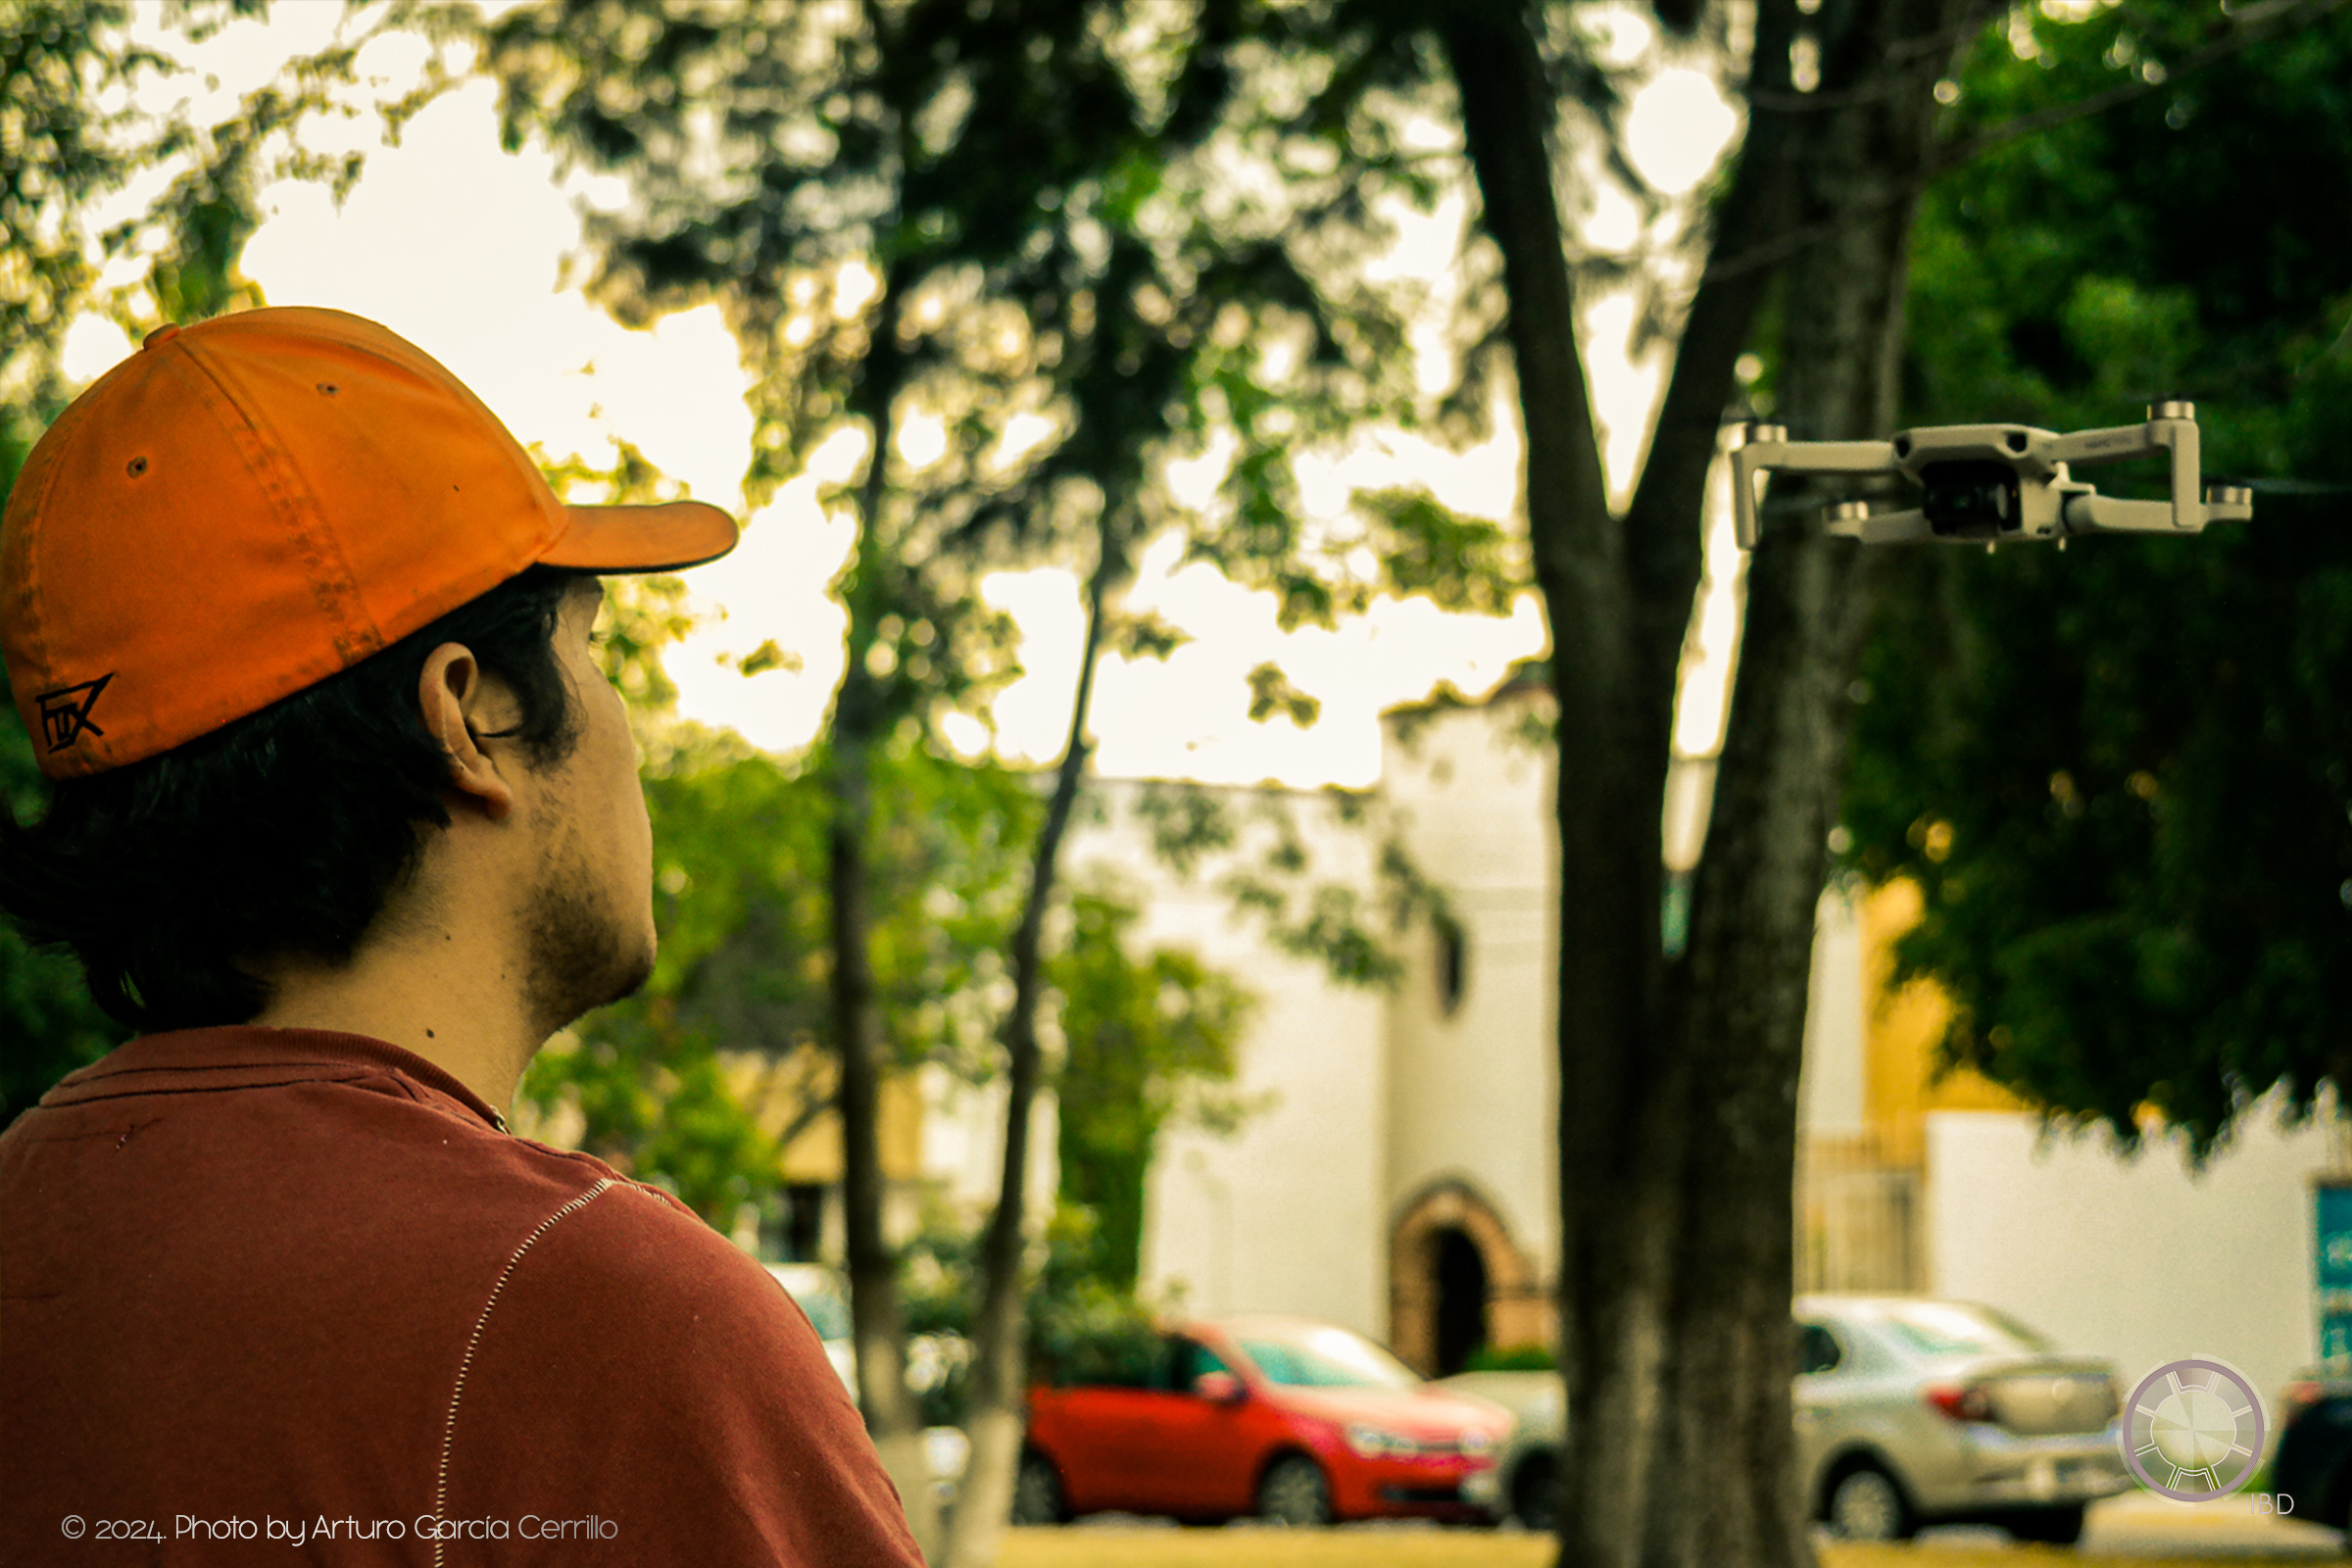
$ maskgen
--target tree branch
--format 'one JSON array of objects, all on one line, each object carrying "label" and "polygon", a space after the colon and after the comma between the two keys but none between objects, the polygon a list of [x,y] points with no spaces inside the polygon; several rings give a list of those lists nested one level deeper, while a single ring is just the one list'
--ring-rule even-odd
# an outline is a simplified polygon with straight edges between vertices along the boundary
[{"label": "tree branch", "polygon": [[[1687,316],[1650,447],[1626,518],[1627,546],[1643,622],[1641,657],[1655,699],[1660,731],[1669,726],[1681,651],[1703,564],[1703,533],[1692,521],[1701,515],[1706,485],[1715,461],[1722,414],[1734,394],[1737,357],[1745,349],[1771,274],[1762,268],[1727,272],[1708,265]],[[1716,244],[1737,249],[1764,243],[1788,223],[1794,208],[1790,167],[1799,128],[1788,116],[1762,112],[1753,116],[1731,190],[1724,201]],[[1788,74],[1788,42],[1795,28],[1795,8],[1785,2],[1758,7],[1756,57],[1781,80]],[[1654,748],[1663,765],[1666,745]]]},{"label": "tree branch", "polygon": [[984,1568],[995,1561],[994,1544],[1009,1508],[1018,1454],[1024,1386],[1024,1227],[1031,1112],[1044,1081],[1036,1020],[1044,989],[1043,936],[1061,848],[1091,753],[1087,733],[1095,676],[1102,651],[1105,597],[1122,564],[1107,510],[1101,519],[1101,551],[1088,587],[1087,626],[1070,727],[1050,803],[1035,848],[1031,886],[1011,950],[1016,994],[1004,1026],[1007,1072],[1004,1143],[997,1207],[984,1234],[979,1254],[981,1298],[973,1320],[974,1352],[967,1423],[973,1445],[962,1502],[951,1521],[943,1568]]}]

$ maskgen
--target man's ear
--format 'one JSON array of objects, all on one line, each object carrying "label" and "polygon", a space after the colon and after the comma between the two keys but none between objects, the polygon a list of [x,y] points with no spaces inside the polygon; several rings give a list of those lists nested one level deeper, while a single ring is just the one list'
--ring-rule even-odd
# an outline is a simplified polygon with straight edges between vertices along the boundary
[{"label": "man's ear", "polygon": [[421,719],[449,758],[448,789],[471,801],[491,821],[503,820],[514,808],[514,791],[494,758],[479,745],[480,738],[510,726],[506,710],[514,706],[502,683],[488,679],[468,648],[452,642],[435,648],[426,659],[420,675],[418,695]]}]

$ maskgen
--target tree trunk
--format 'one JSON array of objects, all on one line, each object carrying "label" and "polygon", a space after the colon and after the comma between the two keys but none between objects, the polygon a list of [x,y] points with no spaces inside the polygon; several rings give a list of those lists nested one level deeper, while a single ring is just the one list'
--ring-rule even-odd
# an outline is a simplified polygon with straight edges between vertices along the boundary
[{"label": "tree trunk", "polygon": [[1562,1283],[1561,1359],[1570,1418],[1559,1475],[1561,1560],[1635,1568],[1643,1514],[1644,1466],[1666,1348],[1658,1335],[1667,1227],[1646,1201],[1665,1189],[1650,1175],[1673,1129],[1659,1117],[1658,1080],[1674,1073],[1654,1009],[1662,953],[1656,916],[1663,880],[1654,833],[1625,831],[1628,820],[1656,822],[1667,756],[1641,739],[1657,731],[1654,695],[1637,690],[1637,632],[1621,536],[1610,513],[1583,370],[1550,146],[1558,115],[1525,8],[1504,0],[1449,9],[1439,27],[1462,105],[1467,150],[1481,192],[1486,229],[1501,249],[1527,458],[1525,494],[1532,549],[1550,632],[1559,745],[1555,807],[1560,855],[1558,1014]]},{"label": "tree trunk", "polygon": [[[1437,24],[1457,86],[1487,230],[1502,250],[1527,453],[1526,505],[1559,704],[1561,1353],[1570,1416],[1560,1483],[1560,1561],[1590,1568],[1811,1563],[1794,1479],[1788,1386],[1794,1113],[1811,937],[1844,755],[1845,698],[1861,621],[1855,548],[1809,530],[1775,529],[1751,564],[1745,652],[1686,953],[1662,950],[1660,822],[1677,674],[1699,573],[1704,496],[1725,410],[1772,270],[1749,259],[1812,221],[1838,224],[1787,276],[1781,415],[1804,437],[1884,432],[1891,418],[1910,204],[1894,194],[1924,167],[1933,84],[1951,51],[1891,46],[1948,26],[1961,13],[1954,0],[1835,0],[1810,22],[1788,0],[1759,6],[1750,132],[1713,235],[1712,264],[1691,306],[1642,486],[1622,525],[1608,513],[1580,360],[1549,143],[1556,118],[1526,9],[1510,0],[1452,6]],[[1803,26],[1824,44],[1820,95],[1789,91],[1790,43]]]},{"label": "tree trunk", "polygon": [[920,1414],[906,1379],[907,1341],[898,1292],[898,1264],[884,1228],[885,1178],[880,1158],[879,1102],[884,1071],[882,1035],[870,959],[867,855],[871,837],[870,752],[885,725],[881,691],[866,662],[881,611],[879,517],[900,375],[896,345],[898,288],[887,283],[856,401],[873,435],[868,471],[861,489],[859,556],[842,589],[850,617],[846,667],[833,717],[828,774],[833,810],[829,836],[833,1020],[838,1057],[846,1247],[859,1402],[884,1468],[896,1487],[918,1544],[928,1559],[939,1547],[939,1510],[923,1450]]},{"label": "tree trunk", "polygon": [[829,862],[834,955],[833,993],[840,1083],[846,1246],[859,1403],[885,1469],[897,1488],[918,1544],[929,1556],[937,1546],[938,1511],[922,1450],[920,1417],[906,1380],[906,1332],[897,1291],[897,1260],[884,1232],[879,1128],[882,1051],[867,946],[866,855],[871,812],[868,767],[869,733],[853,716],[853,709],[870,705],[855,660],[837,702],[830,773],[834,802]]},{"label": "tree trunk", "polygon": [[[1789,1319],[1798,1092],[1811,949],[1848,751],[1850,697],[1869,598],[1871,556],[1805,519],[1769,527],[1749,565],[1739,683],[1721,761],[1706,851],[1694,884],[1683,1027],[1692,1073],[1670,1334],[1677,1348],[1658,1463],[1679,1495],[1652,1517],[1652,1565],[1808,1564],[1812,1498],[1794,1470],[1789,1383],[1795,1359]],[[1935,82],[1949,65],[1972,12],[1956,0],[1832,0],[1814,18],[1822,52],[1821,109],[1802,113],[1795,222],[1823,236],[1783,263],[1778,419],[1801,439],[1883,437],[1897,416],[1912,189],[1930,160]]]},{"label": "tree trunk", "polygon": [[1043,932],[1057,874],[1058,857],[1092,750],[1086,738],[1108,582],[1117,559],[1105,526],[1101,559],[1090,580],[1087,624],[1070,730],[1034,854],[1032,883],[1011,953],[1016,992],[1004,1030],[1009,1079],[1000,1197],[980,1252],[981,1298],[974,1324],[974,1359],[969,1386],[967,1431],[972,1446],[940,1568],[985,1568],[996,1561],[998,1543],[1010,1511],[1025,1427],[1026,1183],[1031,1114],[1043,1076],[1036,1016],[1043,991]]}]

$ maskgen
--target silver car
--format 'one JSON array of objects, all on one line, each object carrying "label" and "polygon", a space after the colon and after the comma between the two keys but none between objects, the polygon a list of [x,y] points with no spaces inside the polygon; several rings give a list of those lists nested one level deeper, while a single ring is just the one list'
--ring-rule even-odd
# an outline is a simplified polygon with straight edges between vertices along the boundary
[{"label": "silver car", "polygon": [[1529,1371],[1482,1371],[1463,1373],[1436,1381],[1430,1386],[1490,1400],[1504,1407],[1515,1418],[1512,1432],[1497,1451],[1493,1477],[1496,1494],[1489,1506],[1497,1517],[1511,1517],[1530,1530],[1548,1533],[1555,1527],[1558,1459],[1565,1438],[1564,1389],[1559,1373]]},{"label": "silver car", "polygon": [[1929,1522],[1982,1522],[2002,1525],[2021,1540],[2069,1544],[2080,1539],[2086,1503],[2131,1488],[2115,1427],[2122,1403],[2114,1367],[2104,1359],[2061,1353],[2047,1340],[1989,1307],[1922,1298],[1814,1296],[1795,1300],[1800,1359],[1793,1394],[1799,1467],[1815,1516],[1846,1539],[1902,1540]]}]

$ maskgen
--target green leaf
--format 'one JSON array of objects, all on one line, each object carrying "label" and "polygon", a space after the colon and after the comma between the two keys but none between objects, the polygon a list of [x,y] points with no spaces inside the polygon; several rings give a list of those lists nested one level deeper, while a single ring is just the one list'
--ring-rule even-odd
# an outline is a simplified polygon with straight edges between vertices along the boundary
[{"label": "green leaf", "polygon": [[1385,585],[1401,596],[1425,596],[1446,611],[1506,617],[1531,582],[1523,543],[1492,520],[1453,514],[1423,488],[1384,490],[1356,497],[1356,511],[1374,527],[1374,548],[1380,558]]},{"label": "green leaf", "polygon": [[1296,688],[1279,666],[1265,662],[1249,672],[1248,681],[1251,695],[1248,717],[1253,722],[1264,722],[1278,711],[1288,717],[1301,729],[1311,726],[1320,715],[1320,700]]}]

